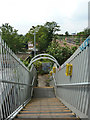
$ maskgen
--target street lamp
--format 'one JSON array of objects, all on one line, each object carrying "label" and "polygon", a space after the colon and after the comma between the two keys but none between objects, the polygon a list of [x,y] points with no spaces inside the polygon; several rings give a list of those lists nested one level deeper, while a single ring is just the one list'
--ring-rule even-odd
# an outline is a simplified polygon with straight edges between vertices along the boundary
[{"label": "street lamp", "polygon": [[34,29],[34,57],[36,54],[36,31],[34,26],[32,26]]},{"label": "street lamp", "polygon": [[36,54],[36,32],[34,30],[34,57]]}]

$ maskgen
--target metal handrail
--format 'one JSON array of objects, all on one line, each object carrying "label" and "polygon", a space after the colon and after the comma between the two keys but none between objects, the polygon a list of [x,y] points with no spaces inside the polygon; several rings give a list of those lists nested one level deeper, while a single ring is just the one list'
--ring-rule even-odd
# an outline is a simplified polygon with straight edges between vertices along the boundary
[{"label": "metal handrail", "polygon": [[18,112],[22,109],[24,105],[25,105],[29,102],[31,98],[33,93],[33,89],[34,83],[36,79],[37,75],[36,70],[32,64],[30,71],[21,61],[20,61],[12,51],[0,37],[0,68],[1,66],[0,71],[0,116],[2,120],[7,120],[13,118],[16,114]]},{"label": "metal handrail", "polygon": [[[8,53],[20,64],[29,72],[29,70],[22,62],[22,60],[21,62],[19,58],[17,58],[17,57],[12,51],[12,49],[11,51],[9,47],[9,49],[5,48],[5,47],[1,42],[0,45],[2,45],[2,47],[6,50],[7,50]],[[6,44],[6,43],[5,42],[5,44]]]},{"label": "metal handrail", "polygon": [[31,61],[29,65],[27,66],[29,67],[36,61],[42,59],[48,59],[56,63],[58,67],[59,66],[60,66],[58,62],[55,60],[49,57],[41,57],[39,58],[34,59],[36,60]]},{"label": "metal handrail", "polygon": [[[73,55],[61,66],[61,70],[60,71],[56,70],[55,78],[56,82],[55,90],[56,92],[56,96],[60,98],[60,101],[61,99],[63,103],[65,101],[67,103],[67,107],[69,108],[80,117],[81,117],[80,113],[84,114],[86,117],[87,115],[89,119],[90,117],[90,115],[88,111],[90,110],[90,104],[89,106],[90,102],[89,104],[90,98],[90,36],[82,43],[81,48],[79,47]],[[66,76],[65,74],[66,68],[66,64],[68,63],[72,64],[73,67],[72,72],[72,76]],[[52,81],[51,84],[54,84]],[[79,112],[79,113],[78,114],[77,109]]]},{"label": "metal handrail", "polygon": [[90,85],[90,82],[83,82],[81,83],[77,83],[65,84],[56,84],[57,87],[70,86],[79,86]]},{"label": "metal handrail", "polygon": [[[31,94],[31,96],[30,94],[31,98],[30,96],[26,101],[15,110],[11,115],[6,118],[6,120],[15,118],[16,115],[23,109],[26,104],[28,104],[28,103],[31,99],[32,95],[33,95],[33,88],[35,80],[35,75],[34,77],[31,85],[27,85],[31,87],[32,87]],[[19,85],[24,85],[22,83]],[[26,85],[26,84],[25,83],[25,85]]]},{"label": "metal handrail", "polygon": [[28,84],[16,82],[12,81],[0,80],[0,82],[5,83],[16,84],[20,85],[24,85],[32,87],[34,86],[32,84]]},{"label": "metal handrail", "polygon": [[30,60],[32,61],[38,57],[41,56],[48,56],[55,60],[56,61],[57,61],[52,55],[46,54],[39,54],[37,55]]}]

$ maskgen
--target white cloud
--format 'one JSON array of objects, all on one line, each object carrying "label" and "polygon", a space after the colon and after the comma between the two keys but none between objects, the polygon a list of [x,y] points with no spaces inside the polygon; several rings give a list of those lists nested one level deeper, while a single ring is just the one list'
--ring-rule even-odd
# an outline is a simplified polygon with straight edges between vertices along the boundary
[{"label": "white cloud", "polygon": [[[86,25],[87,10],[88,4],[88,0],[0,0],[0,26],[3,23],[11,23],[9,24],[13,26],[20,31],[18,32],[20,33],[24,33],[28,32],[29,28],[34,25],[46,23],[44,22],[49,21],[55,21],[60,24],[58,25],[63,25],[62,27],[65,31],[67,27],[69,31],[74,30],[75,32],[75,29],[79,29],[79,25],[81,29],[81,26],[80,24],[82,24],[84,23]],[[76,27],[77,25],[72,25],[75,24],[78,23],[78,26],[78,27]],[[82,20],[84,22],[82,23]],[[70,26],[71,24],[71,27],[68,27]],[[84,26],[82,25],[83,26],[82,27],[86,27]],[[77,22],[75,22],[76,20]],[[80,22],[79,24],[79,20]]]}]

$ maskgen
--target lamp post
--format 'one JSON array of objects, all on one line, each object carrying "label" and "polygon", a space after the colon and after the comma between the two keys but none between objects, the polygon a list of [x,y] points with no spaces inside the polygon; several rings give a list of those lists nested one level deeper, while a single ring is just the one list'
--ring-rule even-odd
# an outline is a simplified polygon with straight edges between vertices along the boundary
[{"label": "lamp post", "polygon": [[34,29],[34,57],[36,54],[36,31],[34,26],[32,26]]},{"label": "lamp post", "polygon": [[36,54],[36,33],[34,29],[34,57]]}]

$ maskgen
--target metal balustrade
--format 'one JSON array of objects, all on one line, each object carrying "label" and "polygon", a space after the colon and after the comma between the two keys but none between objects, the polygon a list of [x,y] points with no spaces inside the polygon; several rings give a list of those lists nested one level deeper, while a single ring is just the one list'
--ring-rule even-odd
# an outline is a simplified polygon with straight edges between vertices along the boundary
[{"label": "metal balustrade", "polygon": [[[36,86],[36,82],[37,76],[36,70],[32,63],[30,70],[20,61],[12,51],[0,37],[0,119],[2,120],[6,120],[14,118],[17,113],[29,102],[32,96],[33,92],[33,86]],[[61,70],[57,70],[59,69],[57,67],[56,73],[53,73],[53,78],[54,80],[50,82],[55,85],[55,93],[58,98],[77,115],[81,118],[90,118],[90,113],[89,115],[90,109],[90,104],[89,106],[90,96],[90,61],[89,63],[90,55],[90,35],[88,38],[88,45],[86,41],[79,49],[78,47],[77,51],[61,66]],[[66,76],[65,73],[66,69],[66,65],[67,63],[71,63],[73,65],[73,69],[72,76]],[[50,58],[52,61],[54,60],[57,65],[55,66],[60,66],[56,63],[58,62],[54,59]],[[34,59],[31,61],[33,64]],[[45,58],[49,58],[50,57],[43,57]]]},{"label": "metal balustrade", "polygon": [[10,119],[14,117],[17,113],[19,111],[26,105],[29,100],[30,102],[31,96],[32,98],[33,87],[35,83],[35,81],[37,77],[36,70],[33,65],[32,65],[30,70],[29,71],[22,62],[16,56],[12,51],[0,37],[0,120]]},{"label": "metal balustrade", "polygon": [[[82,51],[79,47],[77,50],[61,67],[61,71],[57,70],[55,75],[53,75],[54,79],[55,79],[56,83],[55,89],[56,95],[61,100],[75,113],[80,117],[83,118],[89,118],[90,120],[90,35],[87,39],[88,41],[88,45],[87,42],[85,47],[81,46],[82,47],[83,47]],[[69,63],[73,65],[73,71],[72,76],[67,76],[65,75],[66,67],[66,63]],[[85,45],[85,43],[82,44]],[[55,83],[53,82],[52,82],[53,84]]]}]

